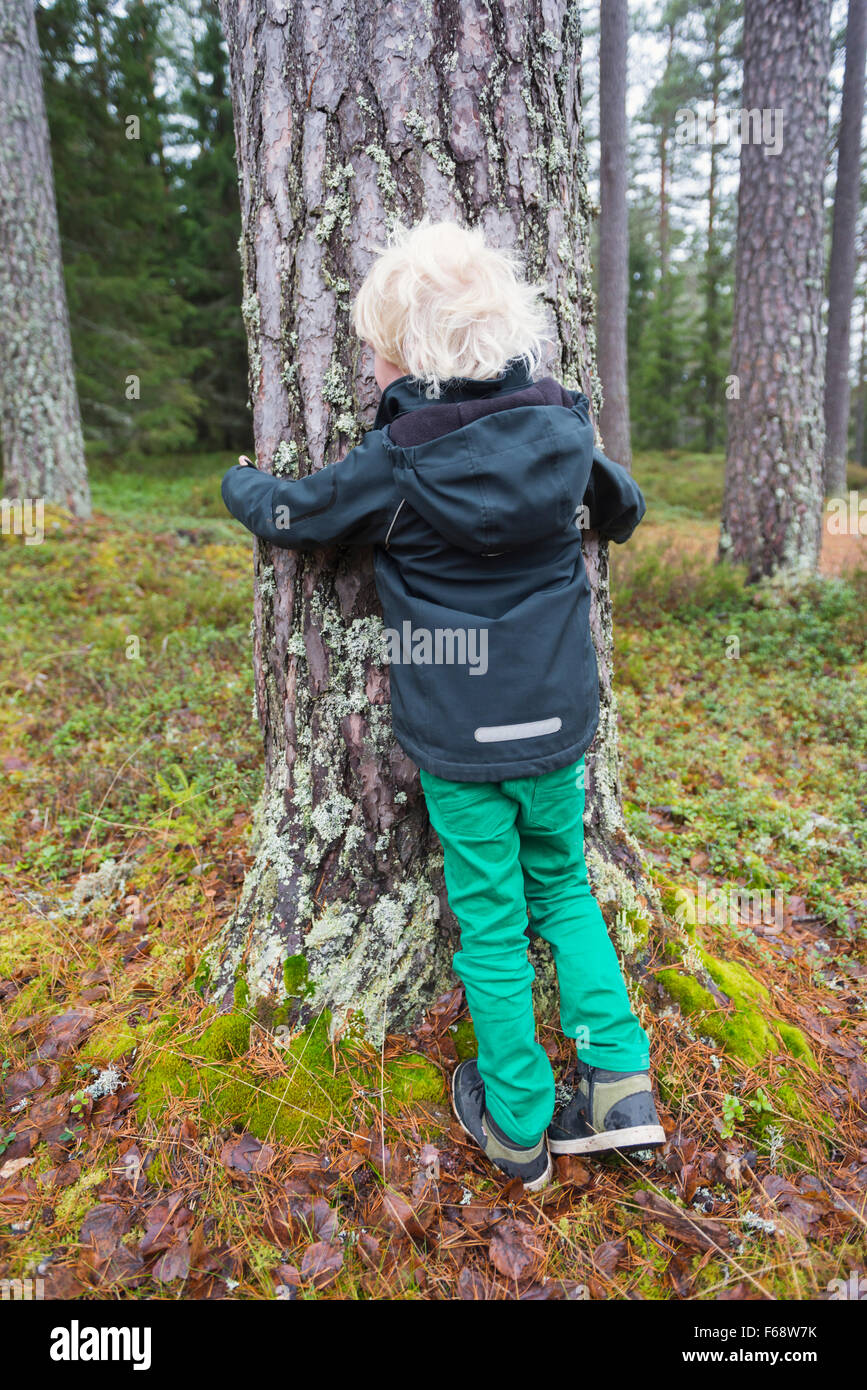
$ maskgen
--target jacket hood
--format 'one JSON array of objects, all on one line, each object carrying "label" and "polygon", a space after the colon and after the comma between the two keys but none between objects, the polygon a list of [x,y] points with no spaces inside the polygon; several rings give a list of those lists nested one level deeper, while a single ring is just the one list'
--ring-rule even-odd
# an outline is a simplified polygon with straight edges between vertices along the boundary
[{"label": "jacket hood", "polygon": [[432,405],[426,402],[421,384],[405,377],[391,384],[380,406],[390,413],[397,405],[399,412],[382,424],[399,496],[452,545],[474,554],[495,554],[529,545],[569,527],[584,496],[592,465],[594,432],[588,417],[586,397],[566,390],[550,377],[531,383],[524,367],[513,367],[492,381],[461,382]]}]

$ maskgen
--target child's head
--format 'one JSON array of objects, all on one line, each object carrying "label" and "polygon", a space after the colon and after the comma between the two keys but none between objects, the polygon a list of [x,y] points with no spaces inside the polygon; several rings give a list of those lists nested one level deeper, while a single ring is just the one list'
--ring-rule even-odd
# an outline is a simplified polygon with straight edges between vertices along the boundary
[{"label": "child's head", "polygon": [[411,230],[397,226],[366,276],[352,307],[352,321],[358,336],[370,344],[381,361],[425,383],[429,397],[438,397],[443,383],[456,377],[488,379],[501,373],[509,361],[522,357],[532,372],[539,363],[547,322],[538,289],[526,283],[512,254],[486,246],[481,228],[467,229],[453,222],[432,223],[425,219]]}]

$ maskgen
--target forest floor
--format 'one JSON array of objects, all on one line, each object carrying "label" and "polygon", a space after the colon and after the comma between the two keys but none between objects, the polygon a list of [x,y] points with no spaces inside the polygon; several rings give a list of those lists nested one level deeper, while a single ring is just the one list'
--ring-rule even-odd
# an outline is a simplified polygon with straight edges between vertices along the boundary
[{"label": "forest floor", "polygon": [[[0,604],[8,617],[0,661],[0,909],[0,1277],[33,1280],[46,1298],[477,1298],[786,1299],[842,1297],[866,1271],[865,858],[867,537],[829,539],[824,578],[793,592],[771,585],[745,590],[738,575],[713,565],[722,473],[720,458],[639,454],[634,465],[651,507],[635,542],[612,556],[625,812],[666,905],[686,926],[682,953],[647,945],[641,979],[669,985],[668,1006],[645,1014],[668,1144],[651,1157],[557,1160],[555,1184],[532,1197],[498,1181],[467,1144],[445,1104],[448,1070],[473,1044],[458,991],[442,999],[413,1038],[391,1038],[382,1053],[330,1042],[322,1025],[279,1039],[248,1017],[242,993],[231,1016],[217,1019],[198,994],[200,956],[234,906],[251,855],[248,830],[262,772],[258,731],[250,713],[250,543],[223,515],[217,487],[223,460],[207,458],[148,477],[122,472],[95,479],[95,519],[84,525],[51,516],[43,546],[4,538]],[[569,1067],[567,1042],[550,1026],[541,1036],[558,1068]],[[710,972],[713,993],[694,991],[692,967]],[[743,891],[765,898],[745,910]]]}]

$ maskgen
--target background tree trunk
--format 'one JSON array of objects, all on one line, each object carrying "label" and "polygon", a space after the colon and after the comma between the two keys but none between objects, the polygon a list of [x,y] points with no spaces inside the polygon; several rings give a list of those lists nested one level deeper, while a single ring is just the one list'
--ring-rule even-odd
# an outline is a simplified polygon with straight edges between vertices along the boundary
[{"label": "background tree trunk", "polygon": [[[704,319],[700,334],[699,361],[704,384],[703,417],[704,450],[711,453],[720,441],[721,407],[725,399],[725,378],[727,366],[723,359],[724,342],[728,339],[725,326],[726,298],[722,288],[728,261],[723,242],[727,199],[723,178],[724,166],[721,148],[716,139],[711,139],[707,147],[708,173],[706,239],[703,273]],[[700,9],[701,36],[708,74],[706,92],[714,125],[729,103],[734,59],[732,32],[739,22],[740,0],[703,0]]]},{"label": "background tree trunk", "polygon": [[743,109],[782,113],[782,149],[767,155],[760,140],[741,145],[732,372],[739,385],[739,398],[729,400],[727,464],[719,554],[746,565],[752,580],[779,570],[793,573],[814,571],[820,548],[824,442],[822,317],[824,242],[823,189],[830,43],[828,0],[745,0]]},{"label": "background tree trunk", "polygon": [[32,0],[0,0],[0,293],[0,436],[5,496],[45,500],[66,506],[77,516],[89,516],[90,503],[63,276],[48,131]]},{"label": "background tree trunk", "polygon": [[604,395],[600,421],[606,452],[625,467],[631,467],[631,453],[627,361],[628,245],[626,100],[629,21],[626,0],[609,0],[601,6],[600,58],[600,175],[599,276],[597,344],[599,375]]},{"label": "background tree trunk", "polygon": [[846,40],[846,57],[839,136],[832,239],[828,283],[828,317],[825,392],[826,447],[825,452],[825,492],[831,494],[845,493],[850,401],[850,335],[856,261],[856,234],[861,188],[860,172],[862,127],[864,107],[865,61],[867,54],[867,0],[849,0]]},{"label": "background tree trunk", "polygon": [[861,295],[861,321],[858,384],[856,399],[854,451],[854,460],[859,467],[865,465],[865,419],[867,419],[867,289]]},{"label": "background tree trunk", "polygon": [[[556,343],[549,369],[591,393],[588,215],[579,86],[580,27],[576,7],[563,1],[510,0],[484,5],[409,0],[400,4],[328,0],[320,5],[221,0],[232,75],[243,223],[242,250],[255,445],[259,464],[282,473],[306,473],[345,453],[372,419],[378,397],[367,358],[349,328],[349,302],[393,218],[411,223],[423,213],[482,223],[491,241],[521,249],[531,277],[544,281]],[[292,1018],[329,1006],[338,1025],[352,1012],[372,1038],[412,1022],[449,979],[456,932],[443,889],[441,850],[428,822],[415,768],[392,739],[387,670],[377,664],[381,626],[370,559],[333,552],[305,556],[256,544],[254,650],[257,711],[265,742],[266,784],[257,815],[257,857],[225,936],[213,952],[210,993],[226,1003],[233,981],[243,976],[265,1019],[270,1005],[304,993]],[[601,669],[602,720],[589,763],[589,860],[602,898],[640,883],[638,855],[623,831],[617,770],[607,551],[590,538],[586,559],[595,597],[593,622]]]}]

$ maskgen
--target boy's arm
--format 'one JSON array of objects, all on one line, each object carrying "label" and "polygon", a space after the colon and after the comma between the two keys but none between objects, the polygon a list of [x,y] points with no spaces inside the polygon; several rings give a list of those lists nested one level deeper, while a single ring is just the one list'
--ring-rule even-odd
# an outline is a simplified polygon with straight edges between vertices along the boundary
[{"label": "boy's arm", "polygon": [[646,505],[642,492],[628,471],[605,456],[598,448],[594,448],[591,473],[583,501],[589,512],[589,529],[598,531],[602,537],[620,543],[627,541],[646,512]]},{"label": "boy's arm", "polygon": [[[599,448],[593,446],[591,471],[583,499],[583,505],[587,510],[586,529],[598,532],[604,538],[621,544],[629,538],[645,513],[646,505],[641,491],[628,471],[605,456]],[[589,437],[588,444],[593,438],[593,430],[590,421],[590,402],[579,390],[569,389],[573,412],[587,429]]]},{"label": "boy's arm", "polygon": [[261,540],[286,549],[309,550],[341,542],[362,545],[384,540],[398,500],[391,467],[382,444],[380,430],[370,430],[359,444],[341,460],[301,479],[275,477],[251,465],[234,465],[224,476],[221,489],[224,502],[230,513]]}]

